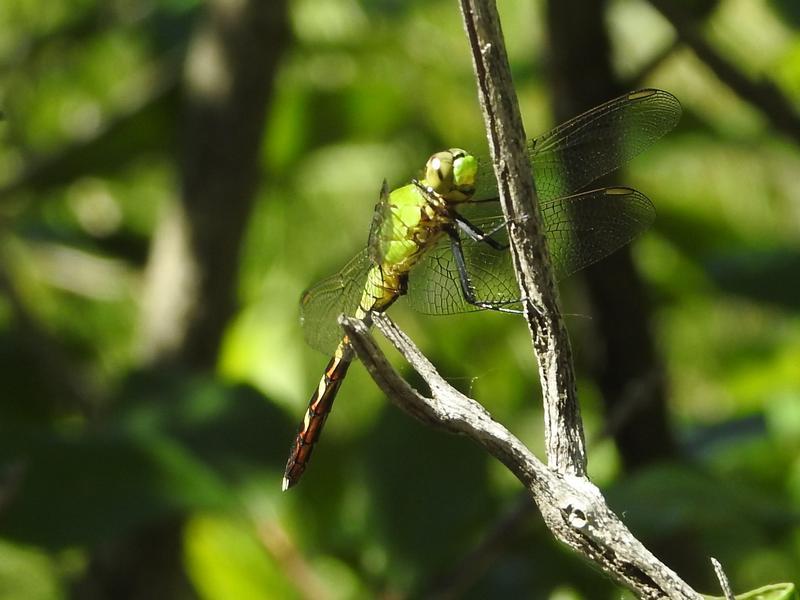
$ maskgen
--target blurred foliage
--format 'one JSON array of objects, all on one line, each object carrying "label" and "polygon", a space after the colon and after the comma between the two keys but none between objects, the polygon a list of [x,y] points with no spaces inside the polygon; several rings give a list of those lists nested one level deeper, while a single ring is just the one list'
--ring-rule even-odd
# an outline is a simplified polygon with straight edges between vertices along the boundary
[{"label": "blurred foliage", "polygon": [[[469,57],[456,4],[442,0],[291,0],[292,42],[282,61],[270,103],[260,158],[265,172],[242,252],[238,293],[242,307],[229,326],[216,375],[140,371],[136,352],[142,275],[154,227],[176,194],[181,62],[201,3],[196,0],[48,1],[10,0],[0,7],[0,211],[0,378],[0,599],[64,599],[86,570],[90,549],[177,514],[187,515],[183,560],[192,583],[204,599],[326,597],[420,596],[436,588],[517,502],[520,485],[467,441],[431,431],[390,407],[360,367],[353,367],[303,485],[285,495],[278,491],[287,446],[326,358],[303,346],[295,300],[310,282],[335,270],[363,244],[382,179],[396,187],[416,174],[431,150],[456,145],[479,150],[485,145]],[[621,182],[634,185],[652,198],[660,215],[654,230],[634,246],[656,305],[655,335],[670,374],[670,408],[688,463],[656,466],[630,477],[620,473],[613,445],[597,439],[592,448],[591,470],[625,520],[647,545],[682,532],[692,537],[703,556],[720,557],[736,591],[797,578],[800,561],[800,148],[720,82],[690,51],[678,46],[642,83],[671,90],[686,108],[680,128],[631,165]],[[391,312],[453,384],[476,397],[538,453],[543,444],[536,372],[523,322],[496,313],[434,318],[412,315],[401,303]],[[503,541],[502,548],[466,577],[466,597],[612,598],[620,591],[552,540],[535,513]],[[775,82],[800,110],[800,14],[793,0],[686,3],[708,20],[710,41],[745,73]],[[551,127],[543,3],[505,0],[499,6],[526,127],[535,136]],[[608,13],[617,71],[630,77],[672,41],[672,29],[646,2],[618,0]],[[579,278],[564,283],[565,308],[579,359],[581,397],[590,438],[604,429],[597,388],[587,375],[592,334]],[[70,374],[79,374],[94,405],[85,406],[69,388]],[[702,566],[704,590],[715,590],[711,567]]]}]

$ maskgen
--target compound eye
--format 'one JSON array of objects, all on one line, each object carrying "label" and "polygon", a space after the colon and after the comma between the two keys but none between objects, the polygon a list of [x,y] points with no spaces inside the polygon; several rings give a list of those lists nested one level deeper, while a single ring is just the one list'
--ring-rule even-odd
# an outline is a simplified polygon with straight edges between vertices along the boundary
[{"label": "compound eye", "polygon": [[451,148],[447,151],[452,155],[454,162],[467,156],[467,152],[460,148]]},{"label": "compound eye", "polygon": [[451,148],[449,152],[453,158],[452,179],[452,185],[460,191],[469,193],[473,190],[478,168],[478,162],[476,158],[464,150],[459,148]]},{"label": "compound eye", "polygon": [[447,193],[452,187],[453,183],[453,155],[447,151],[443,151],[435,154],[430,157],[426,164],[425,175],[425,179],[427,183],[432,189],[438,193],[443,194]]}]

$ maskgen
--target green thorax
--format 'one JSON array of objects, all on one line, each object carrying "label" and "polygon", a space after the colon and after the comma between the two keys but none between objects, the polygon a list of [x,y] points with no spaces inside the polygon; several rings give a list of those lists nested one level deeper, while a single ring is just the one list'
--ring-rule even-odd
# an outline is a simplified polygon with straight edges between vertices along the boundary
[{"label": "green thorax", "polygon": [[424,251],[440,238],[446,226],[452,223],[452,206],[457,203],[468,201],[474,190],[474,183],[477,172],[477,159],[460,149],[452,149],[432,155],[426,164],[425,178],[417,183],[413,183],[394,190],[381,200],[377,236],[376,262],[383,268],[399,274],[408,272],[419,259]]},{"label": "green thorax", "polygon": [[415,184],[410,184],[391,191],[388,201],[388,212],[381,228],[380,248],[381,266],[396,271],[408,271],[416,262],[415,258],[441,235],[443,228],[450,220],[446,204],[437,196],[427,194]]}]

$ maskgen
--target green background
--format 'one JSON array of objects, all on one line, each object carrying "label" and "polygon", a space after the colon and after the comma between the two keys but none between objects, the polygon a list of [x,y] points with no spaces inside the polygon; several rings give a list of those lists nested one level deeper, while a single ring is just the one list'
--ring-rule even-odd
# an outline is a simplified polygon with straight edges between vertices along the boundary
[{"label": "green background", "polygon": [[[3,0],[0,9],[0,289],[0,599],[147,597],[222,599],[422,597],[443,589],[453,597],[616,598],[620,592],[605,577],[555,542],[535,511],[525,511],[520,483],[469,441],[429,430],[389,404],[359,365],[352,367],[309,469],[298,487],[282,495],[280,483],[289,443],[327,359],[304,345],[296,301],[305,287],[335,270],[364,245],[381,181],[396,188],[417,174],[428,154],[442,147],[486,147],[467,43],[455,1],[290,0],[287,15],[288,38],[274,42],[278,57],[259,140],[254,206],[248,215],[232,282],[236,306],[210,368],[143,355],[147,298],[176,295],[168,281],[153,286],[154,235],[180,197],[187,52],[208,6],[193,0],[48,0]],[[800,140],[770,123],[761,108],[726,85],[646,1],[612,1],[606,19],[617,76],[672,91],[685,107],[680,126],[612,179],[647,193],[659,212],[655,227],[632,246],[653,307],[651,330],[668,378],[668,413],[679,451],[675,458],[627,473],[605,428],[600,392],[591,373],[595,332],[580,275],[561,284],[563,308],[573,339],[592,478],[636,535],[701,591],[718,594],[708,556],[721,560],[737,592],[780,581],[797,581],[800,555]],[[433,317],[413,314],[399,302],[390,312],[452,384],[474,396],[542,458],[543,432],[537,371],[524,321],[496,313]],[[791,1],[722,0],[697,21],[707,42],[747,78],[768,83],[800,114],[800,12]],[[505,0],[498,3],[525,126],[532,137],[554,126],[544,2]],[[142,539],[163,539],[164,531],[178,532],[174,549],[157,545],[153,556],[169,555],[186,577],[173,594],[164,592],[162,574],[139,564],[149,556]],[[137,591],[96,592],[104,569],[137,577]],[[216,1],[221,10],[247,3]],[[389,356],[417,383],[395,353]],[[501,523],[522,511],[508,530]],[[501,528],[490,548],[483,542]],[[664,59],[642,72],[655,55]]]}]

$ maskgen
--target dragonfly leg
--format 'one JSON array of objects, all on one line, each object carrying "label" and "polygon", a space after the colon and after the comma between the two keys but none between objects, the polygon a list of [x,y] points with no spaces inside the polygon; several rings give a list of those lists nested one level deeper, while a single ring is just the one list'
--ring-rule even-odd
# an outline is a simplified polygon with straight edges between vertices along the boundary
[{"label": "dragonfly leg", "polygon": [[[499,251],[507,249],[510,245],[501,243],[491,237],[506,226],[505,220],[497,226],[486,232],[473,224],[469,220],[455,212],[454,219],[458,225],[473,241],[485,243],[494,249]],[[418,179],[413,179],[412,183],[420,189],[424,194],[431,195],[437,194],[430,186],[425,186]]]},{"label": "dragonfly leg", "polygon": [[458,272],[462,293],[466,302],[480,308],[513,314],[524,314],[523,310],[511,308],[505,305],[518,303],[520,300],[515,300],[499,302],[482,301],[477,299],[467,269],[460,238],[456,230],[452,229],[448,230],[451,242],[451,247]]},{"label": "dragonfly leg", "polygon": [[457,214],[454,219],[461,230],[474,241],[485,243],[494,249],[500,251],[505,250],[510,246],[497,241],[491,236],[506,227],[506,222],[504,221],[489,231],[484,231],[470,222],[469,220],[462,216]]}]

